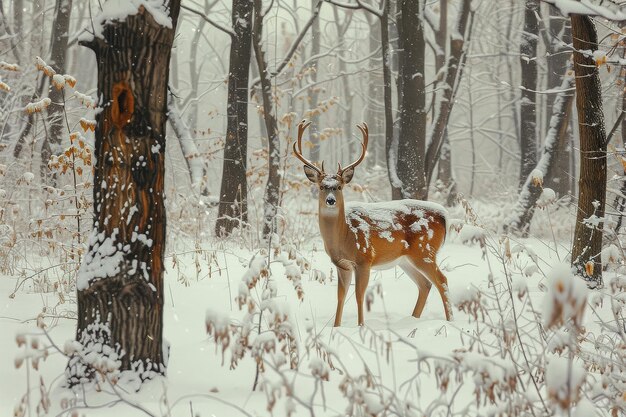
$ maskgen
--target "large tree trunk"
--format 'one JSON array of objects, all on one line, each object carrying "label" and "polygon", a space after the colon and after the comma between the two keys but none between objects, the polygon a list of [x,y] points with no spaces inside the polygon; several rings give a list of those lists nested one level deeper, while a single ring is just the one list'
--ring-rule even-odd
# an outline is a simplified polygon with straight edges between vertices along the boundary
[{"label": "large tree trunk", "polygon": [[[552,44],[548,46],[550,54],[547,59],[548,75],[548,89],[557,88],[561,81],[561,76],[570,56],[566,45],[571,43],[571,29],[568,18],[561,15],[557,8],[549,4],[550,12],[549,28]],[[548,178],[546,182],[546,186],[553,189],[558,196],[564,196],[572,192],[570,185],[570,161],[573,150],[571,144],[572,138],[569,130],[566,130],[566,134],[560,137],[557,154],[559,155],[555,163],[554,175]],[[553,105],[556,95],[550,93],[547,97],[547,114],[553,114]]]},{"label": "large tree trunk", "polygon": [[264,199],[264,211],[263,238],[266,238],[275,231],[275,223],[277,211],[279,204],[279,194],[281,178],[280,169],[280,147],[278,127],[276,119],[274,115],[274,107],[272,103],[272,88],[270,75],[267,66],[264,52],[262,48],[263,12],[262,0],[254,0],[254,8],[253,45],[261,82],[261,92],[263,103],[263,112],[264,120],[268,136],[268,179],[265,190]]},{"label": "large tree trunk", "polygon": [[537,66],[536,62],[538,37],[538,25],[537,14],[539,10],[539,0],[526,0],[524,25],[520,45],[520,60],[522,88],[520,110],[520,144],[521,160],[520,165],[519,188],[523,186],[528,176],[537,163],[537,144],[536,101],[537,79]]},{"label": "large tree trunk", "polygon": [[602,219],[605,210],[607,165],[606,156],[606,135],[602,108],[601,87],[598,69],[593,58],[586,53],[577,51],[597,51],[598,40],[595,27],[589,16],[571,14],[571,19],[574,54],[574,66],[576,78],[576,102],[580,142],[580,167],[578,207],[572,252],[572,265],[581,276],[588,280],[591,286],[600,286],[602,282],[602,262],[601,258],[602,240],[602,220],[597,225],[585,221],[591,217]]},{"label": "large tree trunk", "polygon": [[[58,155],[63,152],[63,137],[69,137],[69,131],[64,136],[64,110],[65,102],[63,89],[56,88],[54,85],[50,85],[48,95],[51,101],[48,111],[49,128],[41,150],[41,157],[42,173],[47,172],[47,164],[51,154]],[[51,59],[48,64],[59,74],[63,74],[66,70],[66,58],[69,33],[70,17],[72,6],[72,0],[57,0],[55,8],[54,29],[52,32],[51,53]]]},{"label": "large tree trunk", "polygon": [[223,173],[222,177],[218,215],[215,231],[217,235],[227,235],[242,222],[246,223],[248,219],[247,204],[247,188],[246,173],[247,167],[248,107],[249,73],[251,54],[252,20],[253,4],[250,0],[233,0],[232,15],[232,26],[235,33],[231,41],[228,84],[227,129],[224,153]]},{"label": "large tree trunk", "polygon": [[103,110],[96,115],[94,197],[94,229],[77,278],[77,327],[76,340],[83,345],[82,352],[71,357],[67,370],[70,384],[77,384],[95,376],[96,370],[84,357],[89,352],[111,357],[117,356],[121,371],[135,371],[142,380],[165,373],[167,359],[163,347],[163,261],[166,225],[164,201],[165,135],[167,116],[167,90],[170,58],[180,4],[180,0],[168,0],[162,7],[167,7],[173,27],[169,28],[158,23],[146,9],[140,8],[135,15],[128,16],[122,21],[106,21],[101,37],[82,43],[95,51],[98,71],[98,92]]},{"label": "large tree trunk", "polygon": [[[568,128],[574,94],[571,90],[574,85],[574,79],[570,66],[565,70],[560,87],[560,92],[553,104],[549,130],[546,135],[546,140],[541,158],[534,169],[542,173],[545,184],[557,173],[559,165],[558,161],[564,157],[561,153],[564,149],[560,146],[563,141],[563,137],[568,137]],[[536,204],[543,191],[543,187],[540,181],[529,175],[521,189],[516,205],[511,216],[505,221],[504,230],[519,233],[527,237],[534,211]]]},{"label": "large tree trunk", "polygon": [[397,167],[397,175],[402,184],[401,191],[403,198],[421,198],[427,194],[427,185],[425,173],[425,148],[427,115],[425,105],[425,50],[424,27],[424,0],[401,0],[398,6],[402,21],[398,23],[403,52],[400,58],[402,94],[400,121],[400,132],[398,140]]}]

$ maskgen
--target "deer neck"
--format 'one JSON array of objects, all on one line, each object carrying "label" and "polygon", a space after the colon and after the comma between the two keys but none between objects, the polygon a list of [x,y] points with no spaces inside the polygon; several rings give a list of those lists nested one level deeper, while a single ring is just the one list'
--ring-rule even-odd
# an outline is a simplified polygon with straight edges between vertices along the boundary
[{"label": "deer neck", "polygon": [[348,240],[353,236],[347,224],[345,216],[345,208],[343,198],[337,202],[337,207],[331,210],[327,208],[324,202],[320,202],[319,209],[319,225],[321,234],[325,245],[325,249],[333,261],[338,261],[342,259],[348,259],[350,254],[349,249],[356,244]]}]

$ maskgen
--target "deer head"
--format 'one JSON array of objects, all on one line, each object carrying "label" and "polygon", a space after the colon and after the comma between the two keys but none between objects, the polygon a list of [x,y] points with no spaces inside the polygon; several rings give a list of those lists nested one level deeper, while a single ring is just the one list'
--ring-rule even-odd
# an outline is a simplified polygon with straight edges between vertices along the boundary
[{"label": "deer head", "polygon": [[311,123],[304,120],[298,124],[298,136],[296,141],[293,146],[295,156],[304,163],[304,172],[308,179],[319,187],[319,199],[320,215],[336,215],[343,214],[344,202],[342,191],[344,186],[352,180],[355,168],[364,160],[368,142],[368,128],[366,122],[356,127],[361,131],[363,138],[361,156],[343,169],[339,162],[337,172],[334,174],[325,173],[323,161],[320,169],[313,163],[305,158],[302,154],[302,136],[305,130]]}]

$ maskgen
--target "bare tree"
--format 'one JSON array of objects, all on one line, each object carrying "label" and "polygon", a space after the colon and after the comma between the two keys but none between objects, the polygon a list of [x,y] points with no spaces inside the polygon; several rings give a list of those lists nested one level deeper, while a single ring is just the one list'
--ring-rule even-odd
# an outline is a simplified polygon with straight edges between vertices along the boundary
[{"label": "bare tree", "polygon": [[[96,371],[84,358],[88,352],[109,356],[116,355],[121,370],[137,371],[142,380],[165,372],[166,360],[162,339],[164,294],[163,286],[166,216],[164,203],[165,137],[169,64],[180,5],[180,0],[164,0],[156,12],[163,14],[155,18],[145,7],[121,20],[105,20],[100,30],[81,42],[95,52],[98,72],[98,89],[102,111],[96,115],[95,148],[96,162],[94,196],[94,228],[77,279],[77,323],[76,340],[81,343],[84,353],[71,356],[67,369],[70,384],[76,384],[94,376]],[[168,27],[160,23],[166,16],[172,21]]]},{"label": "bare tree", "polygon": [[249,74],[251,55],[253,3],[247,0],[233,0],[232,15],[233,34],[231,36],[228,82],[227,128],[224,152],[223,172],[219,200],[218,218],[216,222],[215,231],[217,235],[227,235],[242,222],[247,222],[248,214],[246,173],[247,169],[248,111]]},{"label": "bare tree", "polygon": [[585,277],[594,286],[602,286],[602,261],[601,257],[602,241],[602,225],[605,207],[607,170],[606,153],[607,146],[602,105],[602,89],[598,69],[593,58],[587,51],[595,51],[598,47],[598,40],[595,26],[589,16],[571,14],[571,22],[574,51],[574,68],[576,76],[576,102],[580,143],[580,166],[578,206],[572,251],[572,265],[580,275]]},{"label": "bare tree", "polygon": [[[48,95],[51,101],[48,111],[49,128],[41,149],[41,156],[42,172],[46,172],[48,160],[52,154],[57,155],[63,151],[63,133],[65,128],[63,115],[65,103],[64,90],[57,88],[53,85],[50,85]],[[52,33],[51,52],[51,58],[49,63],[56,72],[60,74],[64,73],[66,69],[66,60],[71,12],[72,8],[72,0],[57,0],[55,6],[55,14]]]},{"label": "bare tree", "polygon": [[252,32],[254,51],[261,81],[261,93],[263,105],[263,113],[264,121],[268,137],[268,178],[265,190],[264,199],[264,210],[263,237],[266,238],[275,230],[275,222],[278,206],[279,208],[279,191],[281,179],[280,169],[280,145],[278,127],[274,111],[274,106],[272,102],[272,88],[270,74],[268,70],[262,41],[263,21],[264,17],[262,0],[254,0],[254,11],[253,28]]},{"label": "bare tree", "polygon": [[556,175],[559,166],[558,161],[564,157],[562,153],[564,149],[560,145],[563,141],[562,137],[568,137],[568,128],[574,94],[573,93],[574,79],[571,65],[566,70],[559,88],[559,92],[552,106],[552,115],[550,121],[550,126],[546,136],[544,147],[540,160],[526,179],[520,191],[517,203],[511,215],[505,222],[504,231],[518,232],[525,236],[527,235],[537,202],[543,191],[543,185],[548,183],[549,179]]},{"label": "bare tree", "polygon": [[520,44],[520,61],[522,89],[520,107],[520,146],[521,160],[520,165],[519,188],[523,186],[528,176],[537,163],[537,126],[536,103],[537,77],[537,49],[539,28],[538,24],[539,0],[526,0],[525,5],[524,24]]}]

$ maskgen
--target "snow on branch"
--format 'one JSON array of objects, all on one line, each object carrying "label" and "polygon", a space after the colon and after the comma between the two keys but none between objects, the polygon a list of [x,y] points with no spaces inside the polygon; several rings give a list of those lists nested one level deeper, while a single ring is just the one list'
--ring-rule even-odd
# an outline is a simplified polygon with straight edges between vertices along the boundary
[{"label": "snow on branch", "polygon": [[613,0],[543,0],[547,3],[550,3],[560,10],[563,15],[576,14],[602,17],[614,21],[621,21],[626,20],[626,5],[622,2],[619,4]]},{"label": "snow on branch", "polygon": [[78,42],[90,42],[97,38],[103,38],[104,26],[114,21],[124,21],[126,17],[138,14],[142,9],[148,12],[158,24],[167,28],[173,28],[172,23],[165,0],[108,0],[102,4],[101,10],[85,28],[78,34]]}]

